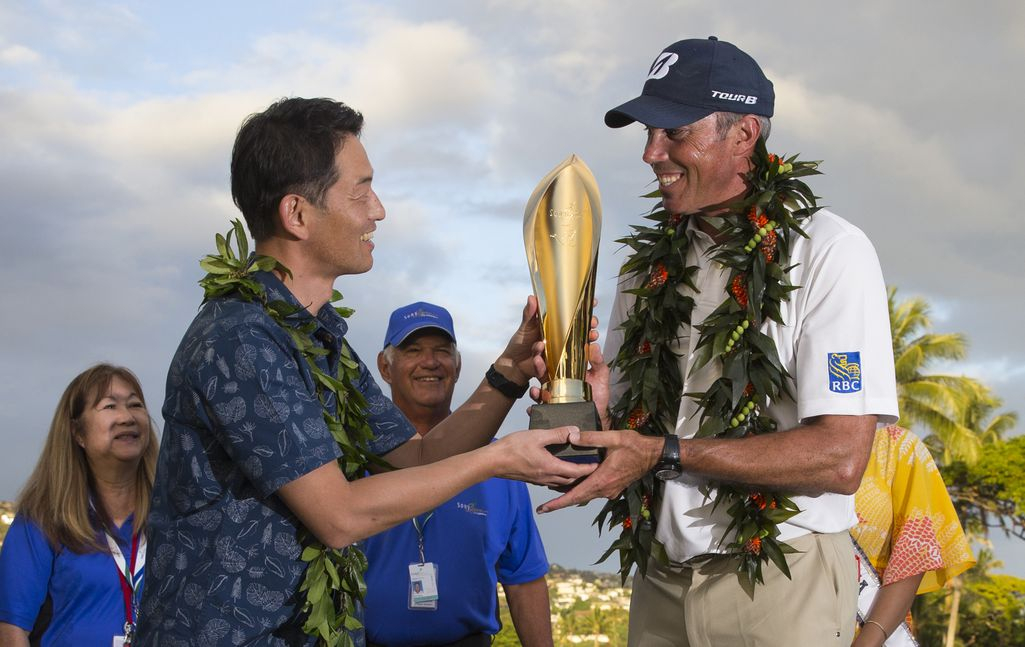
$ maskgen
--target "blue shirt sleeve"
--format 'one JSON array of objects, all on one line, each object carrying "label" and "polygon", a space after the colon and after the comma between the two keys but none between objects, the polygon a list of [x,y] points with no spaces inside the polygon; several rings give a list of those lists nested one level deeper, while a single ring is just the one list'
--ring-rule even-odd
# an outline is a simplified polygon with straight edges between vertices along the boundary
[{"label": "blue shirt sleeve", "polygon": [[0,621],[19,627],[27,631],[31,630],[46,598],[48,586],[54,563],[55,553],[38,527],[22,515],[17,515],[7,534],[0,552]]},{"label": "blue shirt sleeve", "polygon": [[504,584],[522,584],[538,579],[546,574],[549,567],[542,542],[534,518],[533,509],[526,484],[507,480],[511,496],[510,511],[514,514],[507,545],[499,559],[496,568],[499,581]]}]

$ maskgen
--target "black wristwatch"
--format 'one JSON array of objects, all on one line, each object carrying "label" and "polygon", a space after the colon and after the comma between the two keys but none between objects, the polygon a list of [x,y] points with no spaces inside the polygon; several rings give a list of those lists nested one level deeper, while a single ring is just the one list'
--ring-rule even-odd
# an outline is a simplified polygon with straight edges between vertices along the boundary
[{"label": "black wristwatch", "polygon": [[666,435],[663,447],[661,457],[655,468],[654,475],[659,479],[663,481],[673,480],[680,476],[682,472],[682,466],[680,460],[680,452],[679,437],[675,435]]},{"label": "black wristwatch", "polygon": [[486,379],[490,386],[494,388],[507,397],[515,400],[521,398],[526,392],[529,385],[519,385],[509,380],[498,371],[492,363],[486,374]]}]

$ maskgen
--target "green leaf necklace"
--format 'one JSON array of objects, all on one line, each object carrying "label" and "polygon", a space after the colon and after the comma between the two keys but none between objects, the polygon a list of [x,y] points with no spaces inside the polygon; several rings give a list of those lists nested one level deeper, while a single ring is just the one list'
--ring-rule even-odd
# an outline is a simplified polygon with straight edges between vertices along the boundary
[{"label": "green leaf necklace", "polygon": [[[252,275],[257,271],[276,271],[291,277],[289,269],[272,257],[249,254],[247,238],[240,221],[236,219],[226,235],[216,234],[217,254],[204,256],[199,265],[208,273],[199,283],[208,299],[230,294],[247,301],[260,304],[268,315],[287,333],[304,359],[313,376],[327,427],[343,453],[337,462],[348,480],[363,477],[369,464],[387,465],[368,450],[373,436],[366,417],[366,399],[355,386],[359,368],[347,343],[343,339],[336,374],[330,375],[319,368],[315,360],[330,352],[312,338],[319,325],[314,318],[293,316],[304,307],[281,301],[269,301],[264,287]],[[303,549],[301,559],[308,564],[300,590],[305,596],[301,611],[305,617],[303,631],[317,638],[319,645],[353,647],[350,631],[363,628],[357,616],[357,604],[363,600],[366,589],[364,578],[367,560],[356,544],[339,550],[326,547],[304,528],[299,536]],[[353,310],[334,305],[340,316],[349,317]],[[341,301],[342,295],[333,290],[331,302]],[[334,407],[327,406],[333,393]]]},{"label": "green leaf necklace", "polygon": [[[734,438],[777,431],[776,421],[763,413],[770,402],[791,395],[785,379],[790,376],[780,362],[775,343],[759,329],[767,319],[783,325],[780,306],[797,287],[789,282],[791,235],[807,236],[799,224],[817,211],[816,198],[800,178],[817,174],[817,162],[798,161],[796,156],[784,159],[768,153],[761,139],[752,154],[747,195],[730,206],[719,230],[721,240],[710,250],[710,259],[729,270],[725,300],[693,330],[699,335],[692,370],[716,361],[723,372],[705,392],[684,394],[679,359],[673,348],[682,326],[690,325],[695,300],[677,289],[682,286],[697,293],[694,281],[699,267],[685,265],[689,244],[684,216],[674,215],[659,206],[645,218],[654,224],[632,226],[633,234],[618,240],[632,250],[619,275],[634,278],[640,286],[626,291],[637,297],[623,325],[624,341],[612,364],[629,388],[611,408],[615,428],[631,428],[648,435],[674,434],[681,400],[684,395],[696,399],[701,413],[697,437]],[[738,557],[738,575],[750,585],[763,582],[762,565],[770,561],[789,577],[785,555],[793,550],[779,539],[779,525],[800,511],[784,493],[756,491],[741,484],[716,482],[705,493],[714,499],[714,507],[725,506],[731,521],[721,541],[726,553]],[[665,551],[653,534],[657,521],[652,502],[657,483],[649,473],[604,506],[594,522],[600,527],[620,528],[620,535],[599,561],[618,551],[621,577],[625,581],[635,564],[644,575],[650,556],[666,563]],[[660,198],[659,190],[644,197]]]}]

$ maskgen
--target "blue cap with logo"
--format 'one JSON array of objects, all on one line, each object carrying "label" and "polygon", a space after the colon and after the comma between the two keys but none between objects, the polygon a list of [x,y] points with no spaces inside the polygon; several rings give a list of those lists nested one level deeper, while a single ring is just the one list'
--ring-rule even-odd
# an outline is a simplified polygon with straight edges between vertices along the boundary
[{"label": "blue cap with logo", "polygon": [[641,95],[607,112],[605,116],[606,126],[620,128],[636,121],[654,128],[677,128],[697,121],[715,112],[731,112],[772,117],[774,104],[773,86],[754,59],[731,43],[711,37],[707,39],[690,39],[677,42],[664,49],[651,65]]},{"label": "blue cap with logo", "polygon": [[388,345],[398,346],[412,333],[425,328],[435,328],[445,333],[455,342],[456,340],[452,318],[449,312],[443,307],[425,302],[416,302],[397,309],[391,314],[384,342],[385,349]]}]

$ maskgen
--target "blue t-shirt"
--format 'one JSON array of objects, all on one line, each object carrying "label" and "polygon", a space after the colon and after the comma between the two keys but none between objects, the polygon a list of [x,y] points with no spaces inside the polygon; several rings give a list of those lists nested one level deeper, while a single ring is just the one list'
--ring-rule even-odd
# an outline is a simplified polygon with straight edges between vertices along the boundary
[{"label": "blue t-shirt", "polygon": [[[165,427],[161,443],[149,525],[148,586],[142,598],[138,643],[143,646],[209,645],[303,645],[313,643],[303,632],[298,591],[306,566],[300,559],[300,523],[275,493],[282,486],[337,458],[341,454],[322,417],[323,406],[334,408],[333,394],[321,406],[311,371],[286,332],[260,306],[230,296],[206,301],[183,338],[169,369],[163,413]],[[365,365],[359,361],[358,387],[367,400],[370,425],[375,437],[371,450],[383,455],[411,438],[415,430],[374,381]],[[348,326],[328,303],[317,313],[314,337],[329,352],[317,360],[320,368],[333,376]],[[265,286],[269,299],[298,304],[286,287],[270,273],[257,273],[255,278]],[[304,309],[292,316],[312,319]],[[362,645],[362,631],[353,638]]]},{"label": "blue t-shirt", "polygon": [[[55,552],[40,529],[22,515],[17,515],[6,536],[0,555],[0,621],[31,631],[48,594],[52,601],[52,617],[42,637],[42,646],[109,647],[115,635],[123,635],[126,611],[117,565],[109,552],[88,552],[79,554],[65,548]],[[133,520],[131,516],[113,535],[124,555],[131,555]]]},{"label": "blue t-shirt", "polygon": [[501,479],[491,479],[467,489],[437,508],[425,523],[426,514],[417,517],[423,530],[425,561],[436,563],[439,599],[436,610],[409,610],[410,585],[409,564],[420,562],[417,531],[413,523],[408,521],[366,540],[364,549],[368,559],[366,608],[365,617],[367,637],[370,642],[388,646],[448,643],[474,633],[496,634],[500,629],[497,608],[496,579],[504,584],[523,584],[544,576],[548,570],[548,563],[535,522],[527,488],[525,484]]}]

